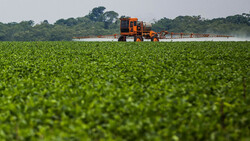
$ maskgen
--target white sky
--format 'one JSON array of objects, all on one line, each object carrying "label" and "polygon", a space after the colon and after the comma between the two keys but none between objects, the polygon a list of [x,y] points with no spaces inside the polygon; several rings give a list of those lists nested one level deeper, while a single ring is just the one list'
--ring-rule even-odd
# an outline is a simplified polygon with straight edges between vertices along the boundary
[{"label": "white sky", "polygon": [[38,23],[44,20],[48,20],[51,24],[52,23],[61,18],[82,17],[88,14],[94,7],[103,6],[107,8],[106,11],[115,11],[121,15],[124,15],[132,17],[136,17],[143,21],[152,22],[154,18],[157,20],[166,17],[171,19],[181,15],[185,16],[186,15],[192,16],[195,15],[200,15],[205,18],[212,19],[210,18],[226,17],[226,16],[250,12],[250,0],[0,0],[0,22],[6,23],[11,22],[19,22],[25,20],[33,20]]}]

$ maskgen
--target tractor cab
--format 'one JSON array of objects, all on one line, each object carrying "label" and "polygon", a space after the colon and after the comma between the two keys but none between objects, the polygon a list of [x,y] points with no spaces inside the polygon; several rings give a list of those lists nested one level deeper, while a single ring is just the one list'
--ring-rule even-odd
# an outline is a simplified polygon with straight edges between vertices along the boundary
[{"label": "tractor cab", "polygon": [[137,34],[137,25],[138,19],[136,18],[121,18],[120,21],[121,19],[120,32],[121,30],[121,35],[133,36],[133,35]]}]

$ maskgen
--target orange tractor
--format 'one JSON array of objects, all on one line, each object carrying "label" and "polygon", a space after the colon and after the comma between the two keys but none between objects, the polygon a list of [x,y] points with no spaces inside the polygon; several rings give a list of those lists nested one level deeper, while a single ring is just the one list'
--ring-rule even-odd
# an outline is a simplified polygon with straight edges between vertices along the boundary
[{"label": "orange tractor", "polygon": [[212,34],[207,34],[187,33],[172,33],[174,32],[169,33],[168,31],[154,32],[152,29],[152,25],[151,23],[147,23],[142,21],[138,21],[138,19],[136,18],[121,18],[120,21],[120,36],[117,35],[119,34],[109,35],[90,36],[80,37],[73,37],[73,39],[87,39],[94,38],[92,39],[100,38],[113,39],[117,39],[118,37],[118,41],[122,41],[126,42],[127,40],[127,38],[134,38],[135,43],[136,42],[141,42],[145,40],[143,39],[149,39],[154,42],[158,42],[160,38],[161,39],[173,39],[192,38],[197,38],[216,37],[226,37],[228,38],[233,36],[218,35]]},{"label": "orange tractor", "polygon": [[151,41],[159,41],[159,38],[157,33],[153,31],[152,30],[152,24],[140,21],[139,22],[137,18],[121,18],[120,21],[120,35],[121,35],[118,40],[119,41],[126,41],[126,38],[129,37],[133,36],[134,37],[134,41],[139,42],[144,40],[144,38],[147,39],[151,39]]}]

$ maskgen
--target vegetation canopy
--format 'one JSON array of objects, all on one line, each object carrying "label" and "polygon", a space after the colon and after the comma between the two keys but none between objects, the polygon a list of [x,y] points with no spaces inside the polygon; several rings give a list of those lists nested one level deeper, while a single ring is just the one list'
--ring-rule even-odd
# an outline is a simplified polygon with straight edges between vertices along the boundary
[{"label": "vegetation canopy", "polygon": [[0,140],[75,140],[150,140],[171,140],[175,141],[182,140],[191,140],[200,141],[209,140],[213,141],[226,140],[234,140],[245,141],[250,140],[250,105],[249,84],[249,59],[250,46],[249,42],[183,42],[157,43],[145,42],[141,43],[95,42],[0,42]]},{"label": "vegetation canopy", "polygon": [[[50,24],[47,20],[35,25],[33,21],[23,21],[19,23],[10,23],[4,24],[0,22],[0,41],[53,41],[72,40],[72,37],[78,37],[92,35],[106,35],[117,34],[120,32],[119,29],[120,23],[119,19],[119,14],[114,11],[106,11],[105,12],[106,8],[102,6],[94,8],[88,15],[81,17],[75,18],[61,19],[57,20],[54,24]],[[153,23],[153,30],[157,32],[164,30],[171,32],[205,33],[221,34],[237,36],[244,37],[250,37],[250,14],[243,13],[242,15],[229,16],[225,18],[217,18],[209,20],[207,19],[201,18],[201,16],[179,16],[174,19],[170,19],[165,17]],[[125,15],[120,17],[126,17]]]}]

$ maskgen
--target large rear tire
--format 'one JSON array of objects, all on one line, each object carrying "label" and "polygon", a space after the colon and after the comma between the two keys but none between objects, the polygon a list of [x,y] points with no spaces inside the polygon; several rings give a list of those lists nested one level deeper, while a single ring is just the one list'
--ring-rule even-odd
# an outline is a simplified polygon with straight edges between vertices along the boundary
[{"label": "large rear tire", "polygon": [[118,42],[122,41],[125,42],[126,42],[126,36],[121,36],[118,38]]},{"label": "large rear tire", "polygon": [[135,36],[134,38],[134,42],[143,42],[143,38],[139,36]]},{"label": "large rear tire", "polygon": [[159,42],[159,37],[157,36],[155,36],[151,38],[151,41],[154,42]]}]

